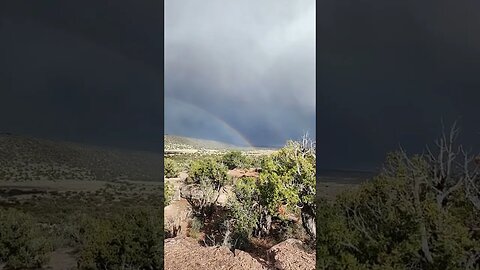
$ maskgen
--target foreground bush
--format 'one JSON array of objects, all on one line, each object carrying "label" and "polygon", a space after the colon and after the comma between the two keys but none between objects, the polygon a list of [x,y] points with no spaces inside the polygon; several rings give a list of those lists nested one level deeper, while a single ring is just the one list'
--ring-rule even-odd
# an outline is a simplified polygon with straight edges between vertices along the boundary
[{"label": "foreground bush", "polygon": [[427,155],[410,157],[403,151],[389,155],[382,173],[370,182],[363,185],[357,190],[345,193],[332,203],[321,202],[318,215],[317,258],[320,269],[480,269],[480,209],[478,203],[478,166],[473,163],[473,159],[460,147],[456,147],[453,143],[457,132],[453,128],[449,136],[445,135],[438,142],[438,150],[434,153],[429,150]]},{"label": "foreground bush", "polygon": [[238,180],[234,187],[235,196],[229,202],[232,230],[234,234],[232,238],[233,242],[239,241],[243,242],[251,236],[262,237],[270,234],[274,221],[279,225],[284,226],[286,231],[293,230],[287,226],[294,226],[288,218],[300,212],[305,231],[314,241],[316,232],[315,221],[316,208],[315,201],[315,145],[306,137],[301,141],[289,141],[287,145],[274,154],[262,159],[262,170],[258,179],[252,178],[243,178]]},{"label": "foreground bush", "polygon": [[82,225],[81,242],[81,251],[78,263],[81,269],[163,269],[162,259],[163,253],[163,221],[160,211],[153,209],[149,210],[130,210],[107,219],[90,219]]},{"label": "foreground bush", "polygon": [[228,179],[227,175],[228,169],[222,162],[213,157],[206,157],[193,161],[191,165],[190,164],[189,175],[190,181],[193,183],[200,184],[203,182],[211,182],[215,186],[222,186],[227,183]]},{"label": "foreground bush", "polygon": [[52,248],[50,241],[45,237],[32,217],[20,211],[13,209],[0,209],[0,265],[3,263],[6,269],[30,269],[42,267],[48,260],[48,254]]},{"label": "foreground bush", "polygon": [[166,158],[164,160],[164,176],[167,178],[175,178],[179,176],[179,169],[177,164],[174,160]]},{"label": "foreground bush", "polygon": [[228,169],[223,163],[212,157],[207,157],[195,161],[191,164],[189,174],[189,182],[194,184],[197,192],[186,198],[198,216],[205,217],[213,213],[214,207],[218,200],[222,190],[230,182],[230,178],[227,175]]},{"label": "foreground bush", "polygon": [[257,179],[248,177],[246,178],[241,178],[235,183],[234,188],[235,197],[231,198],[229,202],[231,222],[232,222],[232,239],[235,239],[238,248],[248,243],[248,240],[254,233],[259,231],[259,222],[262,211],[262,207],[259,203],[260,199],[260,194],[257,185]]},{"label": "foreground bush", "polygon": [[[306,137],[301,141],[289,141],[286,146],[281,149],[276,153],[262,160],[262,170],[259,177],[260,202],[266,209],[266,215],[283,218],[285,212],[294,212],[300,208],[301,213],[302,223],[307,233],[315,240],[316,228],[315,224],[316,206],[315,200],[316,192],[316,163],[315,144]],[[270,229],[267,225],[266,232]]]}]

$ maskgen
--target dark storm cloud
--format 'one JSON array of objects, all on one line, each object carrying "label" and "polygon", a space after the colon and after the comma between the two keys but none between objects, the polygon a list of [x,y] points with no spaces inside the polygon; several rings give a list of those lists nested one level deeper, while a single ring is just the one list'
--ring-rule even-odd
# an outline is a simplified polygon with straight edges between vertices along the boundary
[{"label": "dark storm cloud", "polygon": [[42,2],[10,1],[11,3],[2,2],[0,12],[0,130],[27,135],[157,151],[161,151],[162,139],[162,75],[163,71],[162,50],[162,6],[149,1],[81,1],[77,2],[57,1]]},{"label": "dark storm cloud", "polygon": [[420,153],[427,143],[432,143],[441,131],[441,118],[447,125],[457,119],[462,129],[461,142],[478,152],[480,144],[479,124],[480,77],[477,72],[480,68],[480,19],[477,15],[480,5],[477,1],[381,1],[377,0],[359,1],[338,1],[328,0],[319,2],[317,35],[320,39],[317,49],[318,61],[317,93],[318,97],[318,142],[320,166],[325,168],[370,169],[379,166],[388,151],[396,150],[401,143],[410,152]]},{"label": "dark storm cloud", "polygon": [[[165,6],[165,84],[166,102],[171,97],[190,103],[216,116],[235,129],[255,145],[269,146],[282,144],[288,139],[300,137],[305,130],[314,136],[315,130],[315,1],[222,1],[218,0],[200,1],[179,1],[167,0]],[[165,111],[167,133],[174,129],[183,135],[196,136],[203,132],[175,118],[176,113]],[[203,137],[216,138],[217,129],[210,129],[209,134],[202,134]]]}]

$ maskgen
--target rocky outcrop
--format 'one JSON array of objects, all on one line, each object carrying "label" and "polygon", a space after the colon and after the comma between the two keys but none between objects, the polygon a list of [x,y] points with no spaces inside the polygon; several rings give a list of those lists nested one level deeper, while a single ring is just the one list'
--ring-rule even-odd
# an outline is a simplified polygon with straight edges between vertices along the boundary
[{"label": "rocky outcrop", "polygon": [[301,241],[296,239],[289,239],[274,246],[268,250],[267,255],[269,261],[276,269],[281,270],[315,270],[315,254],[306,252]]},{"label": "rocky outcrop", "polygon": [[188,198],[194,200],[199,200],[203,198],[204,194],[202,190],[200,189],[199,185],[195,184],[189,184],[181,187],[180,188],[180,196],[183,198]]},{"label": "rocky outcrop", "polygon": [[164,208],[164,223],[165,229],[168,237],[174,237],[178,235],[185,235],[187,230],[188,222],[190,220],[192,212],[191,206],[189,204],[185,199],[181,199],[183,200],[174,201],[169,205]]}]

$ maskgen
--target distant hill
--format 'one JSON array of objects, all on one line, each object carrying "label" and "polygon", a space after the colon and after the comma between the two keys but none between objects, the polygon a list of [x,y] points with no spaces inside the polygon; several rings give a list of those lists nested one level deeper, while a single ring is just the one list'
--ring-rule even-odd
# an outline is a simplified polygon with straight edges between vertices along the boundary
[{"label": "distant hill", "polygon": [[161,154],[146,152],[140,152],[107,148],[66,142],[58,142],[14,135],[3,132],[0,136],[0,180],[24,181],[29,180],[97,180],[110,181],[117,180],[162,181],[162,175],[161,166],[163,158]]},{"label": "distant hill", "polygon": [[317,182],[331,182],[347,184],[359,184],[365,181],[372,179],[372,178],[379,173],[376,171],[364,171],[342,170],[333,170],[335,169],[327,170],[317,170]]},{"label": "distant hill", "polygon": [[199,139],[180,136],[172,135],[164,135],[164,150],[189,149],[210,149],[214,150],[235,149],[251,149],[253,148],[241,147],[230,144],[212,140]]}]

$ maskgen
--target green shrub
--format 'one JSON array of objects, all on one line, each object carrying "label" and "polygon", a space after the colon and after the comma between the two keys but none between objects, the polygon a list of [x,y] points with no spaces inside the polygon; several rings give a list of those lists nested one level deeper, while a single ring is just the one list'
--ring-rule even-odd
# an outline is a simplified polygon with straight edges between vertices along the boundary
[{"label": "green shrub", "polygon": [[166,206],[170,204],[173,198],[175,190],[173,184],[169,182],[165,182],[164,199],[164,205]]},{"label": "green shrub", "polygon": [[259,204],[259,192],[257,186],[257,179],[245,177],[238,179],[234,186],[234,192],[235,196],[229,199],[230,216],[232,221],[232,227],[233,237],[239,246],[246,244],[253,233],[257,228],[257,224],[259,220],[262,210]]},{"label": "green shrub", "polygon": [[[468,198],[464,189],[459,188],[448,193],[446,197],[438,197],[441,191],[439,187],[435,187],[437,170],[442,167],[422,156],[407,157],[404,152],[389,154],[383,172],[368,183],[363,184],[359,189],[347,192],[340,196],[333,203],[321,202],[318,214],[317,259],[320,269],[479,269],[480,235],[474,231],[480,226],[480,212]],[[442,185],[456,187],[448,183],[463,183],[456,177],[465,177],[461,172],[466,167],[452,165],[448,170],[453,173],[441,180],[449,180]]]},{"label": "green shrub", "polygon": [[246,166],[247,165],[247,161],[246,156],[240,151],[235,151],[237,150],[233,151],[229,151],[228,153],[224,154],[222,158],[222,162],[226,165],[228,169],[242,168]]},{"label": "green shrub", "polygon": [[221,190],[231,181],[227,174],[228,168],[216,159],[212,157],[207,157],[195,161],[191,164],[189,174],[190,182],[196,185],[196,187],[200,192],[200,197],[196,196],[188,197],[186,198],[195,210],[197,215],[204,217],[213,213],[214,207],[220,195]]},{"label": "green shrub", "polygon": [[304,142],[289,141],[286,146],[270,156],[266,157],[262,159],[262,170],[259,176],[259,183],[260,201],[261,205],[265,207],[269,215],[284,218],[281,209],[285,209],[285,212],[296,212],[297,206],[301,206],[301,211],[302,221],[305,229],[308,234],[315,238],[315,225],[316,205],[315,201],[316,191],[316,163],[315,148],[313,144],[308,144]]},{"label": "green shrub", "polygon": [[199,237],[200,233],[204,226],[203,222],[199,219],[196,217],[195,217],[191,220],[190,225],[189,236],[196,239],[197,238]]},{"label": "green shrub", "polygon": [[222,186],[227,184],[228,179],[227,175],[228,169],[223,163],[219,162],[216,158],[212,157],[204,157],[206,158],[201,158],[192,162],[189,169],[189,178],[191,178],[191,182],[198,184],[202,182],[211,182],[215,186]]},{"label": "green shrub", "polygon": [[311,147],[305,147],[303,143],[290,141],[287,145],[272,155],[262,159],[262,171],[258,179],[252,178],[244,178],[238,179],[234,187],[235,197],[230,199],[230,214],[235,236],[242,240],[248,239],[251,235],[260,236],[268,235],[272,227],[272,217],[282,224],[282,228],[288,232],[289,228],[284,226],[291,226],[287,219],[287,214],[298,214],[300,205],[301,209],[302,223],[306,232],[311,236],[312,240],[315,239],[315,166],[315,149]]},{"label": "green shrub", "polygon": [[129,210],[108,219],[90,219],[82,225],[81,246],[80,256],[78,263],[81,269],[163,269],[162,259],[163,253],[163,220],[160,211],[154,209],[149,210]]},{"label": "green shrub", "polygon": [[166,158],[164,160],[164,176],[167,178],[175,178],[179,176],[179,169],[177,164],[174,160]]},{"label": "green shrub", "polygon": [[21,269],[40,268],[48,261],[48,253],[53,249],[49,239],[44,236],[44,234],[31,216],[20,211],[12,209],[0,209],[0,264],[4,263],[6,269]]},{"label": "green shrub", "polygon": [[247,163],[249,168],[261,168],[262,160],[264,157],[265,159],[265,155],[261,155],[263,156],[246,156],[246,163]]}]

